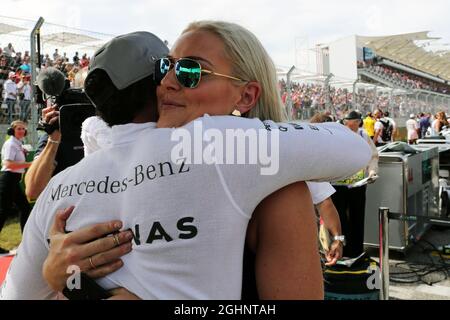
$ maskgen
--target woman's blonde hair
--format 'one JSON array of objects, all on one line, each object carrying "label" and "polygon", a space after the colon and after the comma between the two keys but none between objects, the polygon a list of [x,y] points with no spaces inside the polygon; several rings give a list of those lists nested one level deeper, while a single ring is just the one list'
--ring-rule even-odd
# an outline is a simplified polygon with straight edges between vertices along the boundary
[{"label": "woman's blonde hair", "polygon": [[261,95],[256,104],[250,111],[243,116],[250,118],[258,118],[262,120],[272,120],[278,122],[286,120],[283,106],[278,89],[278,80],[276,74],[276,69],[272,60],[256,36],[244,27],[234,23],[219,21],[197,21],[189,24],[182,34],[192,31],[204,31],[209,32],[219,37],[224,43],[226,57],[231,61],[233,76],[246,80],[258,82],[261,86]]}]

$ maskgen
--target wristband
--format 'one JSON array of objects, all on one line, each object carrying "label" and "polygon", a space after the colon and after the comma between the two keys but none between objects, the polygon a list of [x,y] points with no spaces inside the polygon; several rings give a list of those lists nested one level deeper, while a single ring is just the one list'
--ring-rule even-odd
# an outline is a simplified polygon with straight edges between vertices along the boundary
[{"label": "wristband", "polygon": [[58,141],[54,140],[49,137],[48,140],[49,143],[56,144],[60,144],[60,141]]},{"label": "wristband", "polygon": [[347,245],[346,244],[346,240],[344,235],[336,235],[338,236],[334,236],[333,239],[334,241],[338,241],[342,243],[343,246]]}]

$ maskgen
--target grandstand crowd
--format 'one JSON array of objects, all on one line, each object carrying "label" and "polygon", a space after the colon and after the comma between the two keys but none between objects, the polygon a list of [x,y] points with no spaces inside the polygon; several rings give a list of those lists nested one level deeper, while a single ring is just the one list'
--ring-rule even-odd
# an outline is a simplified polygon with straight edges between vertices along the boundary
[{"label": "grandstand crowd", "polygon": [[[27,122],[30,116],[29,106],[31,101],[30,91],[31,70],[29,50],[23,53],[15,51],[13,44],[10,43],[2,49],[0,46],[0,95],[2,103],[2,108],[0,114],[0,123],[11,123],[13,120],[20,119]],[[70,60],[65,51],[62,55],[56,48],[53,54],[41,54],[40,60],[41,64],[41,68],[54,67],[63,72],[70,81],[72,87],[82,87],[84,76],[87,72],[90,60],[86,53],[80,57],[78,51]]]},{"label": "grandstand crowd", "polygon": [[390,95],[381,93],[377,93],[371,89],[358,89],[354,94],[347,89],[343,88],[338,88],[331,86],[327,89],[321,84],[307,83],[309,84],[291,83],[291,90],[288,89],[285,80],[280,80],[279,85],[283,103],[286,105],[289,97],[292,104],[292,108],[289,112],[292,119],[297,120],[309,119],[316,111],[322,111],[327,109],[327,96],[329,96],[329,104],[334,110],[338,118],[342,118],[350,109],[357,109],[365,114],[372,111],[377,108],[385,111],[390,110],[393,117],[407,117],[412,112],[416,114],[423,112],[428,112],[428,104],[424,101],[412,99],[406,95]]},{"label": "grandstand crowd", "polygon": [[404,88],[411,89],[419,89],[424,90],[431,91],[444,94],[450,94],[450,90],[448,85],[440,84],[436,82],[419,77],[384,65],[371,65],[367,67],[370,71],[372,71],[384,77],[386,77],[393,82],[398,84]]}]

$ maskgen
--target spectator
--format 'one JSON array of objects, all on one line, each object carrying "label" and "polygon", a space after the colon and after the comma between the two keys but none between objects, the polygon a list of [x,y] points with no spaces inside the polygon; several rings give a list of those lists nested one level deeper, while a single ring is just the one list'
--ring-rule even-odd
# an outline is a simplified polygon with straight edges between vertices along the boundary
[{"label": "spectator", "polygon": [[0,55],[0,100],[2,100],[3,94],[3,89],[4,83],[8,80],[8,76],[10,72],[14,71],[12,67],[10,67],[7,63],[7,57],[3,55]]},{"label": "spectator", "polygon": [[439,135],[444,128],[448,128],[449,127],[449,123],[448,122],[447,117],[444,111],[443,111],[436,113],[436,119],[433,121],[432,126],[432,135]]},{"label": "spectator", "polygon": [[407,137],[409,145],[410,144],[416,144],[418,137],[419,139],[418,132],[420,128],[420,127],[417,121],[416,122],[416,117],[414,114],[410,114],[410,119],[406,121]]},{"label": "spectator", "polygon": [[23,86],[21,90],[23,95],[23,97],[20,103],[21,110],[20,119],[24,122],[26,123],[30,113],[29,107],[31,102],[32,96],[31,97],[32,91],[32,89],[30,83],[30,79],[31,77],[32,76],[28,75],[23,78]]},{"label": "spectator", "polygon": [[420,116],[419,124],[420,130],[420,138],[424,138],[430,126],[431,126],[430,121],[431,114],[427,114],[421,113]]},{"label": "spectator", "polygon": [[14,68],[17,68],[21,66],[22,64],[22,59],[21,52],[17,52],[14,58],[14,64],[15,62]]},{"label": "spectator", "polygon": [[83,68],[87,67],[89,63],[89,61],[87,57],[87,56],[86,52],[85,55],[84,53],[80,62],[80,67]]},{"label": "spectator", "polygon": [[392,140],[392,136],[393,126],[388,119],[383,118],[384,115],[382,111],[378,109],[374,112],[374,116],[377,121],[374,127],[375,135],[373,139],[373,143],[374,142],[376,146],[381,146],[391,142]]},{"label": "spectator", "polygon": [[45,54],[44,58],[42,60],[42,65],[47,66],[49,65],[47,64],[51,62],[50,56],[49,58],[49,54]]},{"label": "spectator", "polygon": [[53,54],[53,60],[55,61],[60,58],[60,56],[58,52],[58,48],[57,50],[56,48]]},{"label": "spectator", "polygon": [[5,47],[3,51],[4,55],[6,55],[8,57],[12,57],[13,54],[15,54],[15,51],[11,43],[9,43],[7,47]]},{"label": "spectator", "polygon": [[74,57],[73,58],[73,62],[75,66],[78,66],[79,64],[80,59],[78,55],[78,52],[76,52]]},{"label": "spectator", "polygon": [[375,129],[374,129],[376,121],[373,117],[371,112],[368,112],[366,117],[363,121],[363,127],[366,132],[372,140],[375,134]]},{"label": "spectator", "polygon": [[384,113],[384,119],[388,121],[392,126],[391,141],[391,142],[395,141],[395,138],[397,134],[397,126],[395,120],[390,117],[390,113],[387,111],[385,112]]},{"label": "spectator", "polygon": [[360,135],[362,139],[366,140],[370,146],[372,151],[372,157],[368,167],[362,170],[344,181],[340,181],[334,184],[337,193],[332,195],[333,202],[339,214],[343,233],[346,237],[347,242],[344,248],[344,256],[352,258],[359,256],[364,250],[363,246],[364,240],[364,228],[366,193],[367,185],[350,188],[348,186],[367,177],[369,177],[369,184],[375,181],[378,171],[378,152],[373,142],[360,126],[361,120],[361,114],[355,111],[351,111],[344,119],[344,124],[356,134]]},{"label": "spectator", "polygon": [[12,121],[14,111],[14,109],[17,99],[17,86],[15,80],[16,76],[14,72],[10,72],[8,76],[8,80],[4,83],[5,99],[5,103],[7,104],[8,112],[8,117],[10,124]]}]

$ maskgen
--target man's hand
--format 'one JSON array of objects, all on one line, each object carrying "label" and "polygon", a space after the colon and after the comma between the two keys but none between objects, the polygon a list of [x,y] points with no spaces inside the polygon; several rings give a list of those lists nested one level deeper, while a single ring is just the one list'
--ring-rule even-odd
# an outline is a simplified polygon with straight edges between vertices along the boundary
[{"label": "man's hand", "polygon": [[327,266],[334,266],[337,262],[338,260],[342,258],[343,254],[343,245],[341,241],[336,240],[331,244],[330,249],[326,254],[327,263],[324,264]]},{"label": "man's hand", "polygon": [[378,178],[378,176],[376,172],[372,170],[372,171],[369,172],[368,179],[369,179],[368,182],[370,184],[375,182]]},{"label": "man's hand", "polygon": [[[59,112],[56,105],[52,105],[51,107],[44,108],[42,111],[42,117],[43,121],[47,124],[52,125],[56,124],[59,120]],[[55,141],[60,141],[61,137],[61,135],[60,130],[56,130],[51,134],[49,136],[50,138]]]}]

